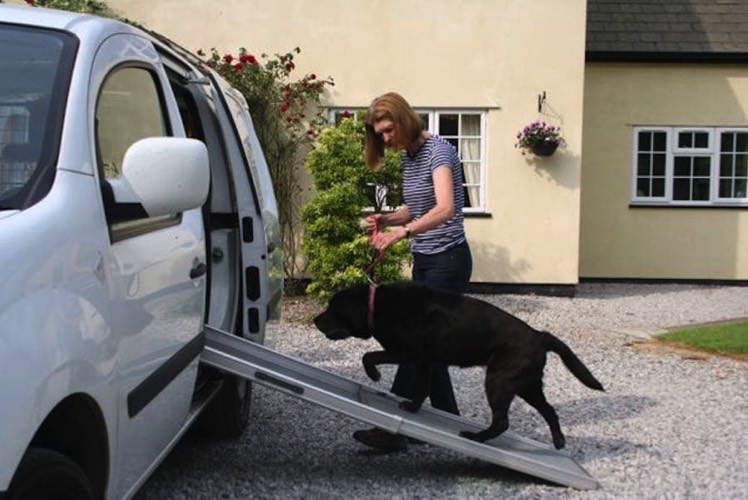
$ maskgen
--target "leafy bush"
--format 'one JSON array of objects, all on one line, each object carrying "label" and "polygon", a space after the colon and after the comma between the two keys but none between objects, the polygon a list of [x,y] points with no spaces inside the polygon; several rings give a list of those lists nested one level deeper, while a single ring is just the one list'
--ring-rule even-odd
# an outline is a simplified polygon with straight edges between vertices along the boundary
[{"label": "leafy bush", "polygon": [[[324,300],[336,291],[351,285],[368,282],[367,270],[374,257],[374,250],[369,244],[367,235],[361,224],[363,209],[372,206],[377,213],[387,205],[394,207],[402,202],[399,156],[395,153],[389,153],[383,166],[379,171],[373,171],[366,166],[363,159],[364,126],[362,120],[345,119],[336,127],[330,127],[322,131],[307,159],[306,166],[313,178],[317,194],[302,209],[304,232],[302,250],[308,261],[308,270],[313,279],[307,290],[308,295]],[[409,242],[401,241],[389,248],[371,272],[373,280],[381,283],[404,280],[403,268],[411,259]]]}]

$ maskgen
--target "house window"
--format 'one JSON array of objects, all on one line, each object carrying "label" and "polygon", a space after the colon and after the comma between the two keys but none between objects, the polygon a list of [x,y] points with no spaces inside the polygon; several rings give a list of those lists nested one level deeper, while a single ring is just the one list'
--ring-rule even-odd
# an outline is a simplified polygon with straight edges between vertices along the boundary
[{"label": "house window", "polygon": [[634,127],[634,138],[632,203],[639,205],[712,206],[748,206],[748,128],[664,127]]},{"label": "house window", "polygon": [[[425,125],[425,130],[443,137],[455,147],[462,162],[463,187],[465,195],[464,213],[473,213],[485,211],[485,203],[486,137],[486,112],[481,110],[431,110],[419,108],[415,110],[423,120]],[[339,123],[343,117],[356,117],[356,109],[331,109],[330,123]]]}]

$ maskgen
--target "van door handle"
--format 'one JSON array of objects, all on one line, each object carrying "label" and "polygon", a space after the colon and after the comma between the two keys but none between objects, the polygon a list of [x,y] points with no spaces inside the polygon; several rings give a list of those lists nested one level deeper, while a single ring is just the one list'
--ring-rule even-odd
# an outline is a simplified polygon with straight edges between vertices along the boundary
[{"label": "van door handle", "polygon": [[190,271],[189,275],[190,279],[194,279],[198,278],[203,275],[207,272],[207,265],[201,262],[197,262]]}]

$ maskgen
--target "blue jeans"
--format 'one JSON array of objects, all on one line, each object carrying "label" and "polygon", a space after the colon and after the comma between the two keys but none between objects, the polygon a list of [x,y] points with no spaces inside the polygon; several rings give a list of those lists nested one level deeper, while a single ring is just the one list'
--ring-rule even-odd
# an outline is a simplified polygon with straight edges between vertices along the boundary
[{"label": "blue jeans", "polygon": [[[413,253],[414,259],[412,274],[412,281],[463,294],[469,283],[472,270],[472,258],[469,246],[466,242],[438,254],[429,255]],[[433,368],[429,397],[432,406],[441,410],[458,415],[459,413],[447,365],[438,365]],[[410,399],[415,392],[414,387],[416,368],[414,364],[402,364],[398,369],[391,390],[396,395]]]}]

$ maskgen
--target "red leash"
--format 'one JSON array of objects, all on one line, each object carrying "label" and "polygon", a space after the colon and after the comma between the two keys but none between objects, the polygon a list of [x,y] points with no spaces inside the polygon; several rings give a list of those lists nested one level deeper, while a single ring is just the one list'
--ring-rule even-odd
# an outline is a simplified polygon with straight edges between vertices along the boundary
[{"label": "red leash", "polygon": [[[383,257],[385,252],[384,250],[380,251],[375,249],[375,253],[371,262],[366,269],[365,272],[370,283],[368,296],[367,319],[367,326],[371,332],[374,330],[374,321],[375,299],[376,291],[378,286],[371,277],[371,273],[373,270]],[[380,233],[378,220],[370,236],[370,242]]]},{"label": "red leash", "polygon": [[367,318],[367,325],[370,331],[374,331],[374,320],[375,298],[376,290],[378,285],[372,283],[369,287],[368,301]]},{"label": "red leash", "polygon": [[[365,273],[369,279],[372,284],[374,283],[370,276],[372,272],[376,265],[380,262],[384,255],[385,250],[380,251],[375,249],[375,254],[372,259],[371,263],[366,267]],[[370,243],[379,233],[379,225],[378,220],[370,236]]]}]

